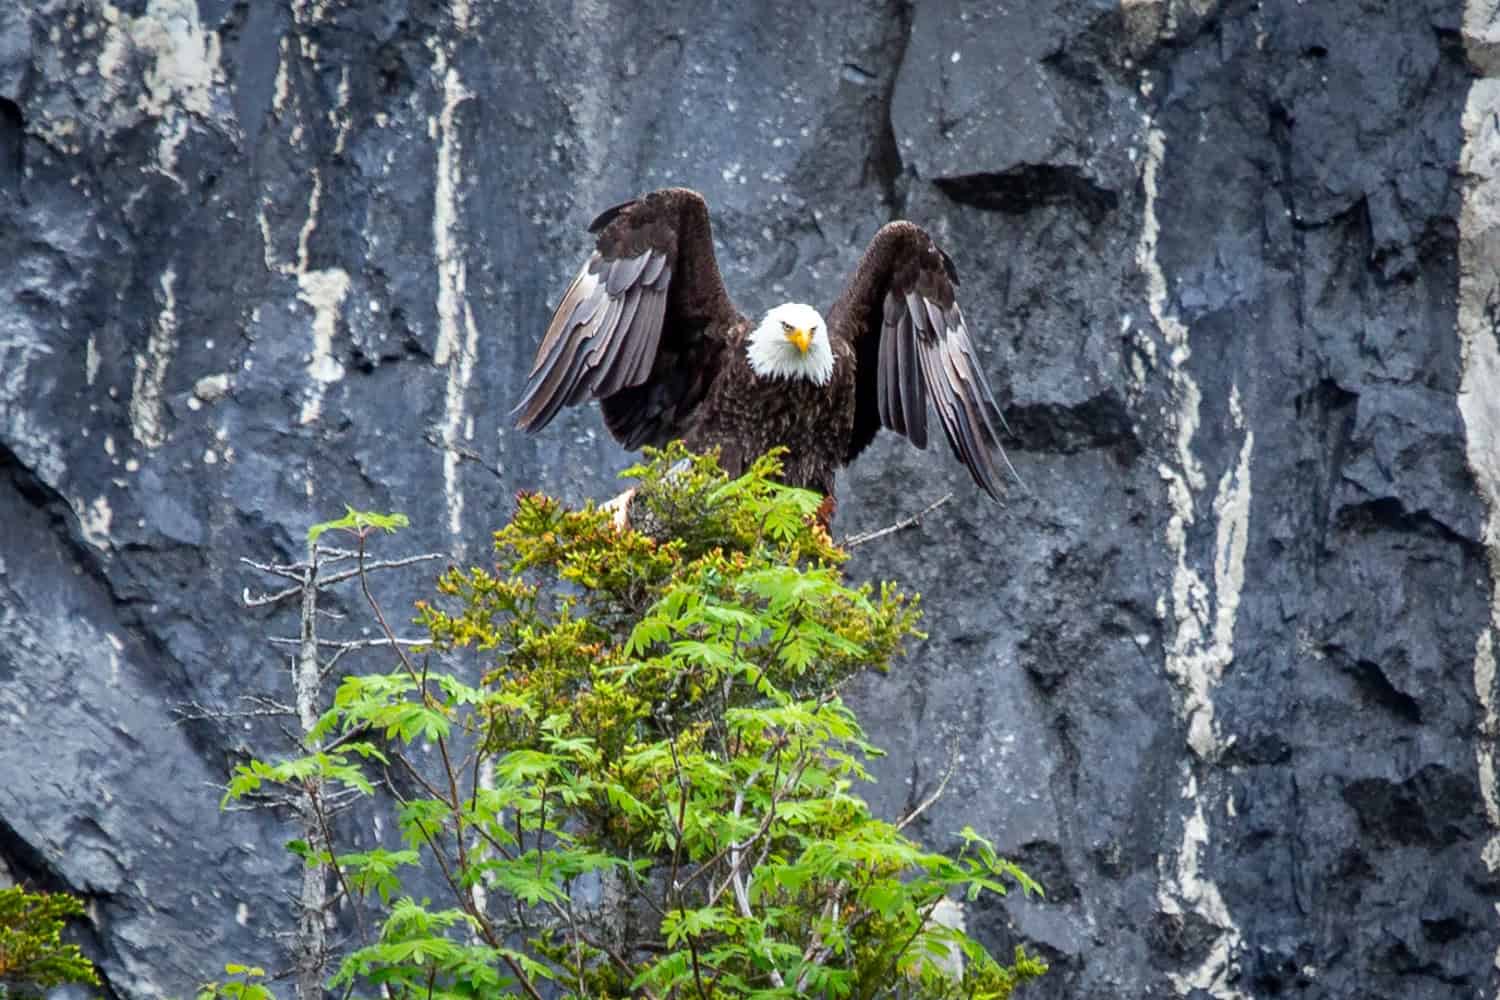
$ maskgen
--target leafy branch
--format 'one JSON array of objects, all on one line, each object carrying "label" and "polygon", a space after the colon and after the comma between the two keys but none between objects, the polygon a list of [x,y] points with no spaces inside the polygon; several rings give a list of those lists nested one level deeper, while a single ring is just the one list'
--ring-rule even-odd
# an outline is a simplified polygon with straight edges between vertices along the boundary
[{"label": "leafy branch", "polygon": [[76,945],[61,943],[61,932],[67,920],[84,915],[84,905],[75,897],[62,893],[30,892],[18,886],[0,889],[0,996],[40,994],[43,990],[71,983],[99,986],[99,979],[93,966]]},{"label": "leafy branch", "polygon": [[[631,471],[650,532],[615,529],[606,510],[568,510],[547,496],[520,496],[514,519],[495,535],[496,569],[450,568],[437,582],[438,597],[416,607],[425,642],[399,637],[368,582],[366,542],[395,522],[350,510],[338,527],[355,535],[353,576],[384,641],[364,653],[387,657],[387,671],[345,675],[322,713],[303,719],[305,738],[298,756],[240,766],[230,783],[229,800],[279,786],[297,793],[392,794],[399,843],[339,853],[322,812],[300,848],[310,872],[337,883],[342,898],[381,917],[339,961],[328,987],[397,997],[544,996],[752,997],[793,995],[1002,998],[1045,967],[1021,951],[1009,965],[936,915],[955,898],[1041,889],[972,830],[955,856],[928,851],[902,831],[947,783],[897,824],[876,818],[855,789],[871,780],[864,763],[876,754],[837,688],[860,670],[887,670],[916,630],[917,602],[891,585],[850,587],[838,568],[846,556],[812,520],[819,497],[776,484],[774,455],[732,481],[709,459],[670,449]],[[441,906],[412,895],[421,872],[432,873],[448,895]],[[320,648],[304,592],[300,654],[315,661]]]}]

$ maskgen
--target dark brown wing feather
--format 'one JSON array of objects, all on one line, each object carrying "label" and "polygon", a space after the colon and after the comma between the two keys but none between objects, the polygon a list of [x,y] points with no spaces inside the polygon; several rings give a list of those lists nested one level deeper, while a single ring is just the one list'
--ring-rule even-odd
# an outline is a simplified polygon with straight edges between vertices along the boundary
[{"label": "dark brown wing feather", "polygon": [[998,500],[1000,491],[999,463],[1007,463],[996,429],[1004,421],[988,387],[955,296],[957,274],[952,262],[923,229],[905,221],[885,225],[868,247],[850,283],[830,312],[829,330],[854,344],[857,370],[855,420],[845,459],[849,463],[868,445],[882,426],[895,431],[924,449],[927,442],[927,403],[931,400],[951,449],[985,491]]},{"label": "dark brown wing feather", "polygon": [[545,333],[519,403],[512,412],[518,426],[532,433],[545,427],[562,407],[600,398],[607,428],[628,448],[663,443],[682,434],[692,412],[702,400],[716,372],[726,332],[742,320],[724,290],[714,256],[707,207],[700,194],[686,189],[663,189],[606,210],[589,226],[598,236],[595,249],[561,299]]}]

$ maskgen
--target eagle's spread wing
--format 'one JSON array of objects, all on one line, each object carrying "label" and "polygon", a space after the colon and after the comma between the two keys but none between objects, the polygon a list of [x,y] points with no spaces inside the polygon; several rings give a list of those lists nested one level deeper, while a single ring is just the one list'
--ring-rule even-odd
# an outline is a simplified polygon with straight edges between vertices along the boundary
[{"label": "eagle's spread wing", "polygon": [[893,222],[881,228],[867,249],[851,281],[831,311],[829,326],[855,346],[857,362],[856,413],[846,461],[852,461],[871,441],[882,426],[903,434],[921,449],[927,444],[927,403],[931,399],[948,442],[979,485],[994,498],[999,499],[998,462],[1006,462],[996,429],[1004,424],[982,372],[954,291],[959,279],[952,262],[923,229],[909,222]]},{"label": "eagle's spread wing", "polygon": [[518,427],[534,432],[546,426],[563,406],[600,398],[607,428],[627,448],[664,443],[681,434],[716,373],[722,332],[740,319],[724,290],[714,257],[707,205],[699,194],[688,189],[664,189],[606,210],[589,226],[598,236],[595,250],[577,274],[554,313],[538,352],[521,400],[512,412]]}]

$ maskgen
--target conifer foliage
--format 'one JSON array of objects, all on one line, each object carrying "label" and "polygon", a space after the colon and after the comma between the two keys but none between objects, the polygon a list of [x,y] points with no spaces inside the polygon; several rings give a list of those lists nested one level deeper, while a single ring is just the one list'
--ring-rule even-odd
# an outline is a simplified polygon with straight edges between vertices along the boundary
[{"label": "conifer foliage", "polygon": [[[395,796],[397,842],[355,852],[303,849],[308,864],[327,867],[345,899],[376,917],[364,939],[329,970],[332,989],[389,996],[766,997],[1003,997],[1046,967],[1019,950],[1008,965],[932,915],[943,899],[1039,888],[974,830],[957,831],[952,855],[929,851],[872,811],[858,793],[873,748],[837,688],[860,669],[887,669],[916,629],[918,603],[893,587],[850,587],[839,569],[845,556],[813,521],[818,496],[776,484],[774,454],[731,481],[707,458],[668,450],[629,472],[641,482],[634,517],[651,531],[615,530],[606,511],[569,509],[545,495],[521,495],[512,521],[495,535],[496,567],[450,568],[417,613],[431,644],[411,651],[392,641],[393,670],[345,676],[313,735],[322,750],[296,759],[245,764],[231,781],[230,796],[311,778],[372,793],[381,785]],[[439,905],[415,898],[405,885],[418,870],[432,871],[449,892]]]},{"label": "conifer foliage", "polygon": [[0,889],[0,997],[38,995],[44,990],[67,984],[99,985],[99,980],[93,966],[76,945],[62,943],[61,934],[67,919],[84,915],[84,906],[77,898],[63,893],[30,892],[19,886]]}]

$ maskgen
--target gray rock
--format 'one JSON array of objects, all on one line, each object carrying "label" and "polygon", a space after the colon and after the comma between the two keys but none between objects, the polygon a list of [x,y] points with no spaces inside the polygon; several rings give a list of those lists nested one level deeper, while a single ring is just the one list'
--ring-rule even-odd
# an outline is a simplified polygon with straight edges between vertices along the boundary
[{"label": "gray rock", "polygon": [[[1026,487],[991,506],[949,455],[884,436],[842,482],[840,531],[877,527],[956,491],[922,526],[859,549],[851,569],[922,592],[931,634],[901,669],[850,691],[886,756],[873,797],[887,814],[924,798],[957,752],[950,790],[914,827],[937,847],[971,824],[1036,873],[1050,894],[972,905],[966,925],[992,946],[1031,941],[1055,966],[1032,995],[1407,998],[1493,995],[1497,985],[1496,586],[1500,532],[1500,348],[1494,338],[1499,107],[1492,4],[1173,0],[689,5],[198,0],[37,0],[0,12],[0,655],[0,871],[91,902],[85,944],[115,997],[180,996],[233,960],[283,967],[294,866],[280,848],[290,828],[270,813],[219,812],[214,784],[267,732],[179,717],[179,709],[287,687],[283,662],[263,636],[290,628],[282,617],[241,608],[240,592],[267,588],[238,558],[296,559],[307,526],[353,506],[407,512],[415,526],[401,544],[481,560],[517,488],[605,498],[625,461],[590,409],[567,413],[536,439],[514,434],[506,421],[550,306],[589,245],[583,226],[602,207],[668,182],[695,185],[711,199],[725,280],[747,312],[795,298],[826,304],[880,222],[905,215],[937,233],[963,275],[962,301],[1013,434],[1007,445]],[[386,596],[398,608],[426,587],[416,575]]]}]

